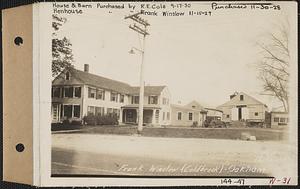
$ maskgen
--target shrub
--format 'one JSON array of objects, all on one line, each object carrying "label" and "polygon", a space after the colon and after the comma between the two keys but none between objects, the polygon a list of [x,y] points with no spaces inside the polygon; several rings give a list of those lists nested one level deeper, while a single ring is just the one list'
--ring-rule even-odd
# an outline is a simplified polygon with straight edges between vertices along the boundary
[{"label": "shrub", "polygon": [[97,124],[96,117],[97,116],[91,115],[86,115],[88,116],[84,116],[83,119],[84,124],[91,125],[96,125]]},{"label": "shrub", "polygon": [[78,120],[73,120],[71,123],[71,125],[82,125],[82,122]]},{"label": "shrub", "polygon": [[198,122],[196,121],[194,121],[191,127],[197,127],[198,126]]},{"label": "shrub", "polygon": [[84,116],[83,119],[84,123],[90,125],[118,125],[118,120],[117,116],[113,115],[108,115],[108,114],[106,115],[96,115],[98,116],[92,115]]},{"label": "shrub", "polygon": [[62,124],[65,125],[70,125],[70,120],[66,119],[67,120],[63,120]]},{"label": "shrub", "polygon": [[96,119],[97,125],[118,125],[118,120],[117,116],[113,115],[104,115],[100,116],[96,116]]}]

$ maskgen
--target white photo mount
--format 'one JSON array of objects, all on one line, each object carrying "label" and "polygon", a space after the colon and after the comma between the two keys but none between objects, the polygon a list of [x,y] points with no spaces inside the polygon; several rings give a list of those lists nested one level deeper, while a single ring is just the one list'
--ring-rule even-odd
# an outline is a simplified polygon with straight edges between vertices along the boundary
[{"label": "white photo mount", "polygon": [[[52,55],[51,43],[52,37],[52,15],[55,8],[52,3],[44,2],[2,10],[3,25],[3,100],[4,104],[3,143],[3,173],[5,181],[38,186],[188,186],[211,185],[297,185],[297,160],[289,161],[286,169],[291,174],[278,177],[274,176],[231,176],[213,177],[208,174],[204,176],[186,175],[151,175],[111,174],[75,173],[52,174],[52,167],[51,148],[54,143],[52,138],[58,139],[51,134],[51,95],[52,75],[51,71]],[[152,2],[142,6],[143,2],[139,3],[127,2],[106,2],[100,5],[96,2],[86,2],[84,8],[76,10],[78,14],[59,13],[74,22],[65,32],[71,31],[76,24],[74,20],[82,18],[89,20],[93,23],[98,14],[103,16],[103,11],[107,12],[104,19],[100,19],[96,23],[105,24],[105,20],[108,27],[118,22],[125,22],[124,17],[134,12],[129,9],[122,12],[117,8],[111,5],[126,6],[135,6],[146,11],[143,16],[149,18],[151,25],[149,32],[153,38],[149,36],[150,52],[156,37],[160,35],[163,29],[155,31],[154,27],[173,27],[161,21],[167,16],[159,18],[154,15],[159,15],[164,7],[169,7],[168,17],[174,17],[180,20],[186,19],[187,23],[197,23],[197,19],[208,20],[221,15],[225,17],[230,11],[222,11],[222,7],[229,6],[228,3],[216,3],[212,6],[212,2],[183,2],[173,3],[169,2],[159,3]],[[290,91],[291,96],[290,119],[290,124],[297,125],[297,100],[297,64],[291,64],[290,68],[291,72]],[[274,7],[280,7],[283,11],[287,10],[292,11],[290,25],[292,34],[291,39],[297,41],[296,31],[297,21],[297,4],[293,2],[274,2]],[[298,146],[297,126],[288,129],[288,138],[284,143],[296,153]],[[174,112],[181,112],[180,117],[200,122],[201,117],[196,117],[191,109],[177,109],[180,105],[174,108]],[[201,7],[202,4],[206,6],[206,10],[212,12],[199,16],[200,11],[189,12],[190,7],[183,7],[188,5]],[[263,15],[263,10],[257,11],[263,6],[269,6],[273,5],[261,5],[257,1],[257,7],[249,6],[248,8]],[[239,120],[239,108],[232,108],[228,114],[233,114],[235,121]],[[240,109],[240,116],[244,115],[248,118],[252,114],[256,114],[249,109]],[[291,62],[297,62],[297,48],[291,48]],[[70,165],[66,163],[55,162],[62,166],[79,168],[86,167],[82,165]],[[56,3],[58,5],[72,7],[72,2]],[[146,65],[145,69],[149,69],[150,65],[147,53],[145,57]],[[233,2],[233,5],[244,6],[245,2]],[[74,145],[65,144],[65,148],[71,148],[78,149]],[[191,16],[180,17],[180,10]],[[94,11],[88,17],[84,14],[90,10]],[[81,68],[81,63],[75,65],[77,69]],[[164,121],[163,115],[159,115],[160,121]],[[156,74],[152,77],[147,75],[146,79],[153,79]],[[104,49],[110,46],[103,42]],[[235,10],[232,10],[232,14],[239,14]],[[109,151],[118,154],[116,149]],[[134,71],[136,65],[130,65]],[[136,140],[135,135],[129,140]],[[268,167],[274,171],[278,168]],[[208,24],[208,28],[216,27]],[[291,47],[298,46],[296,42]],[[93,167],[88,167],[88,170],[93,170]],[[79,38],[72,38],[78,42]],[[151,121],[155,121],[155,117],[152,117]],[[169,139],[162,139],[167,143]],[[127,58],[123,60],[136,60]],[[186,153],[187,158],[192,158]],[[176,9],[174,13],[169,11]],[[199,48],[196,46],[190,49]],[[172,71],[173,67],[167,70]],[[113,14],[117,11],[117,16]],[[114,56],[115,52],[110,52]],[[184,67],[180,67],[183,72]],[[107,170],[113,172],[117,170]],[[186,165],[182,163],[181,167]],[[89,8],[91,4],[93,8]],[[153,112],[153,116],[157,115]]]}]

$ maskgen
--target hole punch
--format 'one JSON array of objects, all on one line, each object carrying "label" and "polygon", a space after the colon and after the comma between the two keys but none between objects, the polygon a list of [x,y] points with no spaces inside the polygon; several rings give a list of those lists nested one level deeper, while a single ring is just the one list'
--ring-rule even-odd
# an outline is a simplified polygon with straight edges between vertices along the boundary
[{"label": "hole punch", "polygon": [[22,38],[18,36],[18,38],[17,36],[14,40],[14,43],[19,46],[23,44],[23,39]]},{"label": "hole punch", "polygon": [[21,143],[20,143],[16,145],[16,150],[19,152],[23,152],[25,148],[25,146]]}]

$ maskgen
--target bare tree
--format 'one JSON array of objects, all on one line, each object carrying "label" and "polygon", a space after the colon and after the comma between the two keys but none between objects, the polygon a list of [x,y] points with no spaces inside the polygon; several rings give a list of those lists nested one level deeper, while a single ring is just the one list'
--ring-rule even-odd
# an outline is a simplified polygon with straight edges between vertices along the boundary
[{"label": "bare tree", "polygon": [[288,85],[290,73],[289,72],[290,59],[289,40],[289,27],[288,22],[285,24],[280,26],[276,31],[272,33],[268,33],[263,42],[262,41],[257,43],[261,50],[262,57],[260,62],[258,64],[259,75],[259,79],[263,82],[264,95],[269,95],[273,96],[279,100],[282,104],[285,111],[289,111],[289,102]]}]

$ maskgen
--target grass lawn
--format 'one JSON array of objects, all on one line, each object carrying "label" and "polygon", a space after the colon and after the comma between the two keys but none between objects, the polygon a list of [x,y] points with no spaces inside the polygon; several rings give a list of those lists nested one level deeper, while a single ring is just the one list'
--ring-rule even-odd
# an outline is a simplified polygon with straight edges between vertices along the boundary
[{"label": "grass lawn", "polygon": [[[242,133],[247,133],[256,136],[256,140],[281,140],[286,139],[288,133],[284,130],[280,130],[261,128],[206,128],[176,127],[144,127],[142,133],[143,136],[152,137],[160,137],[183,138],[202,138],[225,139],[232,139],[236,140],[241,138]],[[127,125],[122,126],[77,126],[73,127],[69,126],[66,130],[70,130],[74,129],[75,130],[70,132],[74,133],[101,134],[129,135],[133,135],[137,133],[137,126]]]}]

